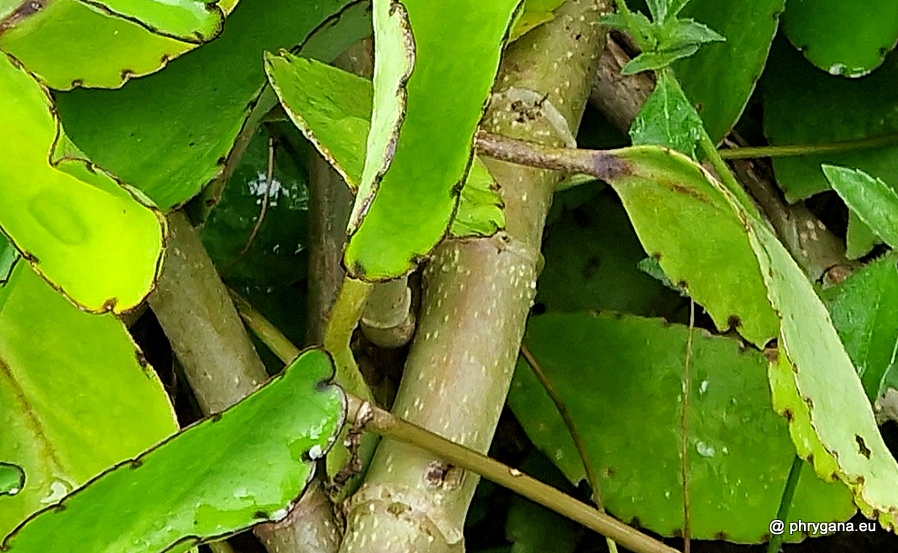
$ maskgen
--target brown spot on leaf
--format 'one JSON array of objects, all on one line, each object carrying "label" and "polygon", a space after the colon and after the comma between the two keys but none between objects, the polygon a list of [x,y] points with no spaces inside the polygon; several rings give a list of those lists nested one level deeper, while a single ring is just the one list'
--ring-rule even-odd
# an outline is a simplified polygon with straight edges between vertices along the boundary
[{"label": "brown spot on leaf", "polygon": [[715,533],[715,540],[723,541],[727,541],[728,539],[728,534],[723,531],[719,531]]},{"label": "brown spot on leaf", "polygon": [[786,419],[788,422],[792,422],[794,418],[794,413],[788,408],[783,411],[783,415]]},{"label": "brown spot on leaf", "polygon": [[858,446],[859,453],[869,460],[871,456],[871,450],[866,446],[865,441],[861,435],[855,435],[855,440]]},{"label": "brown spot on leaf", "polygon": [[730,314],[727,320],[727,323],[730,329],[736,329],[742,326],[742,322],[740,317],[735,314]]}]

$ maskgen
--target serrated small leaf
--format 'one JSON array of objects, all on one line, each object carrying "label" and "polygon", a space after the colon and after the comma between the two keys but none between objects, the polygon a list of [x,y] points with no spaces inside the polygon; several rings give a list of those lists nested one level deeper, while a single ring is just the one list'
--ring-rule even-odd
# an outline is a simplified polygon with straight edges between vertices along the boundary
[{"label": "serrated small leaf", "polygon": [[830,184],[853,212],[877,235],[892,248],[898,249],[898,193],[880,179],[872,177],[861,170],[823,164],[822,169]]},{"label": "serrated small leaf", "polygon": [[664,39],[659,43],[663,49],[678,49],[692,44],[699,45],[714,42],[721,42],[726,40],[725,37],[703,24],[690,19],[677,19],[664,27],[662,31]]},{"label": "serrated small leaf", "polygon": [[312,476],[314,463],[331,445],[344,417],[345,399],[340,389],[327,383],[333,372],[331,358],[321,350],[310,350],[299,357],[282,373],[236,405],[185,430],[137,458],[112,469],[24,523],[3,541],[3,550],[12,553],[43,553],[60,550],[76,553],[118,553],[137,549],[148,553],[181,552],[210,539],[226,536],[257,523],[285,518]]},{"label": "serrated small leaf", "polygon": [[686,58],[698,52],[699,46],[695,44],[690,44],[679,48],[671,50],[666,50],[641,53],[626,64],[621,70],[621,75],[629,75],[651,70],[658,70],[666,67],[678,59]]},{"label": "serrated small leaf", "polygon": [[672,76],[665,72],[659,78],[655,88],[640,110],[632,124],[629,133],[634,145],[655,145],[668,147],[691,157],[695,157],[695,149],[704,131],[702,121]]}]

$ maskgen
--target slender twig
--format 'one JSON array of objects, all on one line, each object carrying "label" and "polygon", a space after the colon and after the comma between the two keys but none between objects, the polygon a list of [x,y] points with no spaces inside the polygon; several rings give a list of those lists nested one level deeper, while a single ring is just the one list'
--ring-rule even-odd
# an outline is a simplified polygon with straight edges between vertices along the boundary
[{"label": "slender twig", "polygon": [[[782,498],[777,512],[776,519],[786,525],[795,492],[797,488],[804,462],[800,457],[796,455],[793,460],[783,492]],[[779,553],[783,539],[784,531],[777,534],[773,534],[767,548],[767,553]]]},{"label": "slender twig", "polygon": [[221,274],[226,276],[240,261],[250,250],[260,230],[265,218],[271,200],[271,196],[273,192],[274,180],[275,157],[276,145],[274,137],[269,136],[268,145],[268,157],[266,179],[266,186],[261,203],[260,211],[248,238],[243,247],[228,264]]},{"label": "slender twig", "polygon": [[681,472],[683,484],[683,504],[684,526],[683,532],[684,542],[684,553],[690,553],[691,547],[691,519],[689,493],[688,435],[688,413],[691,385],[691,366],[693,347],[693,335],[695,323],[695,302],[690,297],[690,312],[689,325],[684,366],[683,384],[682,388],[683,398],[681,410]]},{"label": "slender twig", "polygon": [[[378,434],[427,450],[455,466],[471,471],[526,498],[614,540],[636,553],[675,553],[675,550],[572,497],[517,470],[397,417],[386,411],[371,405],[369,401],[348,394],[348,422],[354,423],[360,412],[370,413],[371,417],[365,428]],[[236,304],[249,329],[285,363],[295,358],[299,351],[280,331],[245,301],[237,301]]]},{"label": "slender twig", "polygon": [[[552,400],[561,416],[577,450],[584,468],[587,481],[592,490],[592,499],[600,513],[605,511],[597,476],[591,463],[585,443],[577,429],[576,425],[565,404],[552,383],[542,369],[540,365],[527,346],[522,343],[521,352],[532,371]],[[617,544],[610,538],[606,538],[610,553],[617,553]]]},{"label": "slender twig", "polygon": [[837,153],[876,148],[898,144],[898,134],[885,135],[855,140],[818,144],[790,145],[777,145],[754,147],[726,148],[720,150],[720,154],[723,159],[752,159],[761,158],[792,157],[830,153]]},{"label": "slender twig", "polygon": [[221,540],[223,541],[211,542],[207,544],[213,553],[235,553],[234,548],[225,540]]}]

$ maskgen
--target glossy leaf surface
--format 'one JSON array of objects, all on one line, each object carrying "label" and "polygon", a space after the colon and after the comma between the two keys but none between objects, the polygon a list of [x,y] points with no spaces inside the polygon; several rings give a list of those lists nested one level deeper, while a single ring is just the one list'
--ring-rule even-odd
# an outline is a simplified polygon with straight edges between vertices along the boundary
[{"label": "glossy leaf surface", "polygon": [[[368,80],[317,61],[282,52],[277,55],[268,54],[266,58],[266,71],[281,102],[293,122],[343,178],[349,187],[357,191],[362,178],[366,148],[365,139],[371,128],[373,88]],[[496,183],[481,160],[475,156],[461,193],[458,209],[452,220],[450,234],[457,237],[490,235],[504,226],[504,214]]]},{"label": "glossy leaf surface", "polygon": [[850,209],[877,235],[887,244],[893,248],[898,249],[898,193],[879,178],[874,178],[860,170],[828,165],[823,165],[822,170],[829,182]]},{"label": "glossy leaf surface", "polygon": [[61,499],[64,495],[112,465],[134,456],[175,432],[177,425],[167,395],[154,371],[148,366],[122,323],[111,315],[91,315],[78,309],[46,284],[27,263],[18,262],[6,285],[0,287],[0,419],[5,423],[0,437],[0,459],[21,467],[26,473],[25,487],[15,497],[0,497],[0,536],[4,536],[29,515]]},{"label": "glossy leaf surface", "polygon": [[19,493],[24,485],[25,481],[25,474],[21,467],[17,465],[0,462],[0,496],[5,495],[15,495]]},{"label": "glossy leaf surface", "polygon": [[215,41],[170,63],[166,69],[152,76],[134,81],[120,91],[77,90],[57,95],[60,114],[67,133],[91,159],[140,189],[165,210],[186,202],[219,174],[240,132],[257,102],[273,105],[273,100],[259,97],[265,83],[263,51],[296,45],[332,15],[332,25],[340,25],[340,32],[327,34],[330,38],[316,41],[316,51],[307,55],[332,56],[371,31],[363,10],[340,11],[348,0],[297,3],[289,0],[247,0],[240,3],[228,20],[225,32]]},{"label": "glossy leaf surface", "polygon": [[230,409],[194,425],[150,451],[107,472],[61,502],[28,521],[4,542],[5,550],[14,553],[43,553],[64,548],[73,553],[111,553],[138,549],[145,552],[184,551],[210,538],[228,535],[258,522],[283,519],[312,476],[314,460],[326,453],[343,421],[344,397],[339,389],[327,383],[333,371],[329,355],[316,349],[303,354],[280,375]]},{"label": "glossy leaf surface", "polygon": [[[681,448],[682,379],[690,329],[655,319],[573,313],[544,315],[530,319],[525,342],[562,399],[586,445],[607,509],[626,522],[637,518],[641,526],[669,537],[683,531],[683,494]],[[766,540],[769,523],[777,511],[794,452],[785,421],[770,409],[766,357],[732,339],[713,337],[696,328],[690,356],[691,385],[687,414],[687,449],[691,529],[693,538],[753,543]],[[583,463],[551,399],[523,360],[518,364],[509,402],[531,439],[574,483],[584,479]],[[856,511],[845,486],[818,481],[806,466],[790,514],[791,519],[846,520]]]},{"label": "glossy leaf surface", "polygon": [[3,55],[0,59],[0,216],[0,227],[41,275],[86,310],[99,312],[108,310],[125,311],[138,305],[152,288],[162,256],[164,221],[160,213],[132,190],[89,162],[73,156],[50,162],[51,150],[62,143],[53,105],[46,91],[28,73]]},{"label": "glossy leaf surface", "polygon": [[[497,71],[505,34],[520,0],[503,0],[487,3],[471,0],[454,0],[443,3],[439,11],[425,0],[408,0],[405,4],[414,45],[378,32],[385,16],[395,7],[390,0],[375,0],[375,48],[383,47],[375,59],[373,124],[369,137],[365,166],[350,224],[351,234],[345,253],[345,264],[351,277],[379,280],[397,277],[413,269],[419,258],[429,253],[447,231],[458,202],[460,188],[469,170],[474,135]],[[410,54],[415,56],[414,70],[404,85],[402,67],[408,62]],[[401,122],[396,119],[397,107],[404,99],[407,103]],[[390,33],[406,35],[400,22]],[[445,86],[447,82],[453,83],[453,93],[447,96]],[[446,33],[449,13],[453,32]]]},{"label": "glossy leaf surface", "polygon": [[666,72],[659,77],[654,90],[640,110],[631,126],[629,133],[634,145],[655,145],[664,146],[678,151],[690,157],[695,157],[695,149],[701,137],[703,125],[702,120],[692,107],[674,78]]},{"label": "glossy leaf surface", "polygon": [[838,0],[789,0],[784,17],[784,31],[789,40],[817,67],[832,74],[847,77],[860,77],[879,67],[887,53],[894,48],[898,37],[898,5],[889,0],[868,0],[862,3],[843,2]]},{"label": "glossy leaf surface", "polygon": [[[212,4],[191,0],[164,2],[141,0],[109,1],[56,0],[44,3],[22,2],[16,11],[19,16],[10,16],[5,29],[0,32],[0,48],[13,54],[52,88],[67,90],[76,86],[111,88],[119,87],[131,78],[151,73],[163,67],[171,60],[218,35],[223,23],[224,15],[232,10],[238,0],[225,0]],[[26,6],[40,4],[40,10],[30,11]]]},{"label": "glossy leaf surface", "polygon": [[845,281],[823,291],[835,327],[860,376],[868,398],[872,402],[879,398],[883,391],[885,377],[895,362],[896,346],[898,342],[898,271],[896,265],[898,258],[895,254],[889,254],[853,274]]}]

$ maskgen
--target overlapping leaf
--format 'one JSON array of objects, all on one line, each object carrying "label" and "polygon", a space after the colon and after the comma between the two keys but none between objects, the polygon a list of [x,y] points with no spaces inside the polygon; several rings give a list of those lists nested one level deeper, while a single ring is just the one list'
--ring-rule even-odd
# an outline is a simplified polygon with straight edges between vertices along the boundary
[{"label": "overlapping leaf", "polygon": [[[451,0],[435,11],[425,0],[409,0],[404,4],[408,15],[408,30],[398,17],[402,12],[397,1],[375,0],[374,7],[376,53],[374,83],[374,104],[365,165],[350,225],[352,232],[345,253],[345,263],[350,276],[374,281],[397,277],[412,270],[420,257],[427,255],[446,233],[457,206],[460,189],[471,164],[473,137],[497,71],[504,38],[519,0],[503,0],[487,3],[470,0]],[[410,54],[416,61],[412,75],[403,83]],[[451,14],[454,32],[446,33],[446,14]],[[445,83],[452,83],[452,94],[446,94]]]},{"label": "overlapping leaf", "polygon": [[880,179],[874,178],[859,170],[827,165],[823,165],[822,170],[831,185],[854,213],[877,235],[887,244],[893,248],[898,249],[898,192]]},{"label": "overlapping leaf", "polygon": [[776,315],[767,299],[764,282],[743,225],[734,215],[726,199],[708,180],[707,173],[679,153],[654,147],[640,146],[617,151],[616,159],[628,169],[618,171],[607,180],[621,198],[645,250],[656,259],[673,284],[686,289],[692,298],[706,309],[720,331],[733,328],[755,345],[762,347],[777,334],[778,323]]},{"label": "overlapping leaf", "polygon": [[325,453],[343,422],[344,397],[339,388],[325,383],[334,371],[328,354],[311,350],[298,358],[285,372],[235,406],[192,427],[132,461],[120,465],[25,523],[5,540],[3,549],[12,553],[44,553],[63,549],[72,553],[115,553],[137,550],[149,553],[182,552],[205,540],[225,536],[263,521],[283,519],[312,476],[314,461]]},{"label": "overlapping leaf", "polygon": [[176,57],[217,36],[221,31],[225,14],[232,10],[238,0],[208,3],[195,0],[178,0],[171,2],[144,0],[57,0],[50,2],[21,2],[6,15],[0,14],[0,49],[12,53],[51,87],[62,90],[78,86],[112,88],[119,87],[129,78],[154,72]]},{"label": "overlapping leaf", "polygon": [[843,282],[823,291],[835,327],[860,376],[869,400],[874,403],[882,394],[886,376],[895,363],[896,347],[898,343],[898,272],[896,268],[898,256],[890,254],[860,270]]},{"label": "overlapping leaf", "polygon": [[[268,55],[266,59],[266,71],[278,96],[290,118],[344,179],[353,190],[357,191],[362,178],[366,149],[365,139],[371,128],[373,88],[369,80],[313,60],[282,52],[277,55]],[[461,192],[458,209],[452,220],[449,233],[456,237],[489,235],[505,225],[501,199],[496,190],[497,185],[480,159],[475,157]]]},{"label": "overlapping leaf", "polygon": [[297,3],[290,0],[244,0],[229,17],[225,30],[217,40],[170,63],[163,72],[131,82],[120,91],[77,90],[57,95],[60,115],[68,135],[91,159],[140,189],[164,209],[183,204],[219,174],[238,134],[246,124],[253,105],[263,113],[276,102],[273,96],[259,98],[265,83],[262,55],[265,51],[293,45],[301,41],[327,20],[320,37],[310,43],[309,56],[329,58],[338,54],[347,46],[370,33],[370,19],[363,4],[348,5],[348,0]]},{"label": "overlapping leaf", "polygon": [[[682,379],[690,329],[655,319],[573,313],[544,315],[530,319],[525,341],[570,413],[587,448],[606,508],[624,520],[638,519],[640,525],[666,536],[683,533],[683,492],[681,450]],[[730,339],[710,336],[696,329],[689,354],[691,379],[686,425],[691,537],[750,543],[766,541],[769,523],[776,514],[794,453],[785,421],[771,411],[765,356]],[[555,406],[524,361],[518,364],[510,396],[511,407],[534,443],[575,483],[585,478],[582,461]],[[828,484],[816,479],[806,466],[790,514],[791,520],[846,521],[855,511],[849,492],[841,483]]]},{"label": "overlapping leaf", "polygon": [[788,3],[784,18],[784,31],[789,40],[817,67],[834,75],[849,77],[860,77],[880,66],[886,54],[895,47],[898,36],[898,9],[891,0],[869,0],[863,3],[843,2],[839,0],[793,0]]},{"label": "overlapping leaf", "polygon": [[[739,199],[692,162],[679,154],[669,153],[656,159],[643,157],[638,165],[640,176],[635,178],[633,171],[621,171],[622,179],[644,178],[664,167],[666,171],[652,178],[657,181],[662,174],[693,205],[708,203],[706,190],[710,187],[731,207],[730,217],[742,228],[741,233],[750,240],[753,259],[749,262],[743,257],[733,259],[726,272],[760,270],[767,297],[779,321],[779,345],[783,360],[771,365],[771,379],[775,384],[774,405],[790,422],[790,431],[800,455],[811,460],[819,475],[828,479],[839,478],[852,490],[857,504],[865,515],[878,518],[883,527],[895,528],[898,522],[898,467],[880,435],[862,385],[825,308],[805,275],[752,206]],[[621,151],[615,155],[621,161],[634,161],[642,150],[634,148]],[[697,273],[704,264],[695,262],[705,254],[697,252],[680,260],[693,262],[687,271]],[[628,205],[631,215],[650,212],[645,207],[634,210]],[[688,234],[673,233],[674,239],[687,238]],[[807,417],[796,416],[803,410],[807,410]],[[668,223],[662,227],[669,230],[676,227]],[[736,264],[750,263],[738,270]],[[657,205],[663,205],[665,200],[659,198]],[[680,212],[688,213],[685,205]],[[703,304],[711,311],[711,304]]]},{"label": "overlapping leaf", "polygon": [[24,485],[25,481],[25,474],[21,467],[13,464],[0,462],[0,496],[5,495],[15,495],[19,493]]},{"label": "overlapping leaf", "polygon": [[524,0],[521,8],[520,13],[510,31],[509,36],[509,41],[514,41],[535,28],[554,19],[554,11],[562,4],[564,0]]},{"label": "overlapping leaf", "polygon": [[166,393],[152,369],[148,367],[121,322],[112,315],[92,315],[79,310],[40,279],[26,262],[18,262],[13,270],[8,283],[0,287],[0,419],[5,423],[0,438],[0,460],[21,467],[25,473],[25,486],[15,497],[0,497],[0,536],[4,536],[29,515],[59,500],[64,495],[112,465],[135,455],[171,434],[178,428]]},{"label": "overlapping leaf", "polygon": [[86,310],[121,312],[135,307],[152,288],[162,256],[164,221],[160,213],[133,191],[90,163],[78,158],[66,157],[50,163],[51,150],[61,142],[53,105],[45,90],[10,58],[3,55],[0,59],[0,216],[0,227],[41,275]]}]

